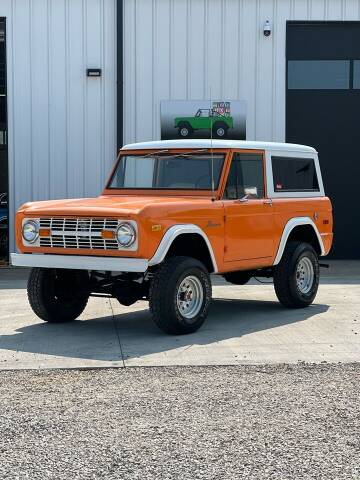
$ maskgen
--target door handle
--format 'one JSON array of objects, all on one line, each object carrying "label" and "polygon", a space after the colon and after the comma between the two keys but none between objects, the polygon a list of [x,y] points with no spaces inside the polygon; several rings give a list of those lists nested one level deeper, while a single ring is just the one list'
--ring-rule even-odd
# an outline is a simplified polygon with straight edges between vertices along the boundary
[{"label": "door handle", "polygon": [[273,203],[272,199],[265,199],[263,202],[263,204],[271,206],[273,205]]}]

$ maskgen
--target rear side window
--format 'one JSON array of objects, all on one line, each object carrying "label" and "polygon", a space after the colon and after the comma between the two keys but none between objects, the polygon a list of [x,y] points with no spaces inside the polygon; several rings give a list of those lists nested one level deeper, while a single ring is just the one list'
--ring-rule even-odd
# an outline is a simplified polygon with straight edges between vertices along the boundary
[{"label": "rear side window", "polygon": [[272,163],[274,186],[274,192],[303,192],[310,191],[319,192],[319,186],[314,159],[310,158],[302,158],[286,157],[272,156]]}]

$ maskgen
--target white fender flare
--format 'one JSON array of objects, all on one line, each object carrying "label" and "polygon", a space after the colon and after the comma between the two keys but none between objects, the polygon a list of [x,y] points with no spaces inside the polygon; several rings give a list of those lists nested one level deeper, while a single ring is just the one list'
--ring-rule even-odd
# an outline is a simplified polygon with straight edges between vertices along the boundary
[{"label": "white fender flare", "polygon": [[313,229],[318,239],[319,245],[321,251],[321,255],[325,255],[325,250],[323,242],[320,234],[317,227],[313,221],[310,217],[296,217],[289,220],[285,226],[280,242],[276,256],[273,265],[277,265],[280,261],[282,257],[289,236],[293,229],[298,226],[305,225],[310,225]]},{"label": "white fender flare", "polygon": [[183,234],[198,234],[204,239],[209,251],[213,266],[213,272],[217,273],[218,269],[214,253],[210,242],[206,234],[199,226],[192,224],[183,224],[170,227],[165,233],[153,257],[149,261],[149,266],[157,265],[163,261],[168,251],[176,237]]}]

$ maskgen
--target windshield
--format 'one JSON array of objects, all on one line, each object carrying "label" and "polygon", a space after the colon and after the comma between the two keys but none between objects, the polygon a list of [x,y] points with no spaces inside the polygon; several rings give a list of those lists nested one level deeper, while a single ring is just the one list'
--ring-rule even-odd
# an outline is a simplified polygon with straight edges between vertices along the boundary
[{"label": "windshield", "polygon": [[214,189],[217,189],[219,182],[225,155],[223,154],[191,154],[187,153],[181,154],[155,154],[148,155],[130,155],[122,156],[109,183],[108,189],[161,189],[212,190],[212,163],[213,165]]}]

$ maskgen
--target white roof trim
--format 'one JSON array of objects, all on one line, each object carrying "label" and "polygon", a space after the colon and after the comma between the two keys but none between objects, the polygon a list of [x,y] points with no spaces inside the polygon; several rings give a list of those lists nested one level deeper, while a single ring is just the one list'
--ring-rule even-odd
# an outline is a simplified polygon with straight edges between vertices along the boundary
[{"label": "white roof trim", "polygon": [[251,141],[229,140],[194,139],[184,140],[181,139],[177,140],[172,140],[156,141],[136,143],[125,145],[121,150],[153,149],[195,148],[222,148],[227,149],[231,148],[236,149],[248,149],[271,150],[295,152],[317,153],[314,148],[307,146],[287,143],[265,142]]}]

